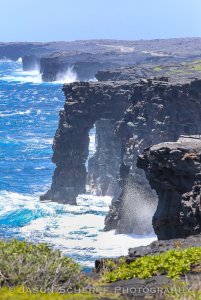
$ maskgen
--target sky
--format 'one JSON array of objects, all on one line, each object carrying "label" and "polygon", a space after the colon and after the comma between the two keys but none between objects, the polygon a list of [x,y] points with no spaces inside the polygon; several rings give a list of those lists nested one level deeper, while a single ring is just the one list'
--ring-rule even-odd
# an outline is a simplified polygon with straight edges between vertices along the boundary
[{"label": "sky", "polygon": [[4,42],[13,41],[56,41],[90,39],[117,39],[130,40],[183,37],[201,37],[201,0],[0,0],[0,41]]}]

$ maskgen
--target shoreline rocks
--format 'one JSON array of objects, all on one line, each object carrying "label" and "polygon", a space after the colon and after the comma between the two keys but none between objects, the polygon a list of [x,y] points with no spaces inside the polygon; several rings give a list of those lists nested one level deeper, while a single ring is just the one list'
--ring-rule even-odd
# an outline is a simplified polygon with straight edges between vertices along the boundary
[{"label": "shoreline rocks", "polygon": [[[59,126],[54,139],[53,152],[53,161],[56,165],[51,188],[41,199],[46,199],[65,203],[76,204],[77,195],[85,192],[88,183],[90,192],[99,195],[109,195],[113,198],[108,215],[105,220],[105,230],[116,229],[116,233],[134,233],[138,234],[147,233],[152,230],[151,220],[157,205],[157,195],[150,187],[145,175],[136,165],[138,156],[143,153],[143,149],[160,142],[177,141],[180,135],[185,134],[191,135],[200,133],[199,123],[201,108],[201,81],[197,80],[187,83],[171,84],[164,78],[155,80],[90,82],[77,82],[64,85],[63,89],[66,99],[64,110],[60,112]],[[85,164],[88,158],[89,132],[97,124],[97,149],[95,154],[89,161],[88,174]]]},{"label": "shoreline rocks", "polygon": [[163,143],[149,148],[145,150],[143,155],[138,158],[138,166],[144,170],[152,188],[155,189],[159,199],[157,209],[153,217],[153,228],[159,240],[170,239],[184,237],[191,235],[195,235],[201,232],[201,140],[197,139],[188,139],[191,141],[187,141],[172,143]]},{"label": "shoreline rocks", "polygon": [[[162,78],[162,80],[142,80],[138,82],[132,90],[130,99],[131,105],[127,110],[124,117],[117,125],[117,134],[121,137],[122,145],[122,159],[121,164],[128,169],[125,175],[120,178],[121,186],[121,190],[120,197],[112,203],[107,219],[107,229],[114,227],[112,220],[115,211],[115,218],[117,226],[117,232],[126,233],[130,232],[130,224],[129,217],[125,218],[127,210],[127,215],[132,214],[132,208],[137,208],[136,194],[132,189],[128,189],[127,186],[132,186],[135,190],[135,186],[141,186],[143,191],[147,191],[139,203],[137,210],[139,215],[140,211],[149,213],[150,227],[151,229],[151,221],[154,211],[156,210],[157,198],[156,194],[150,188],[149,184],[142,171],[138,169],[136,165],[138,156],[143,153],[144,149],[158,143],[171,141],[176,142],[181,135],[198,135],[201,131],[200,123],[201,105],[201,80],[196,80],[191,82],[171,84]],[[135,218],[134,209],[133,210],[133,220]],[[143,217],[140,224],[143,224]],[[147,203],[153,206],[145,205]],[[142,200],[147,198],[147,201]]]},{"label": "shoreline rocks", "polygon": [[[78,82],[64,85],[63,89],[66,99],[64,110],[60,112],[60,118],[58,130],[56,132],[53,147],[53,161],[56,165],[51,188],[44,196],[41,196],[41,200],[47,199],[64,203],[76,204],[76,197],[80,194],[85,193],[87,180],[91,191],[94,193],[105,195],[106,191],[111,194],[118,192],[113,187],[118,185],[115,175],[117,173],[120,160],[120,142],[114,131],[114,124],[122,117],[124,112],[128,106],[128,95],[130,91],[130,82],[112,82],[103,84],[98,82],[89,83],[87,82]],[[98,148],[94,157],[89,160],[89,169],[88,178],[85,164],[89,155],[89,132],[97,122],[97,129]]]}]

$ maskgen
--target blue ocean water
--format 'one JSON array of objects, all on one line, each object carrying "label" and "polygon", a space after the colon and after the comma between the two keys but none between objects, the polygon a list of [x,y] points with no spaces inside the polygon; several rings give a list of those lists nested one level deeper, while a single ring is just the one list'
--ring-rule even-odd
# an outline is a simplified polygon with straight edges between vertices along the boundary
[{"label": "blue ocean water", "polygon": [[[94,260],[99,257],[112,257],[127,254],[129,247],[147,244],[156,238],[153,236],[115,235],[114,231],[103,233],[104,219],[111,201],[109,197],[97,197],[90,195],[80,195],[77,200],[78,206],[65,205],[49,202],[40,202],[38,197],[50,187],[54,166],[51,161],[53,137],[58,124],[58,112],[63,107],[64,101],[61,83],[42,83],[40,76],[37,72],[23,72],[20,59],[18,62],[0,61],[0,238],[13,238],[24,239],[34,242],[48,242],[52,247],[57,248],[86,266],[93,266]],[[94,133],[91,131],[90,154],[95,151]],[[70,81],[70,77],[65,79]]]}]

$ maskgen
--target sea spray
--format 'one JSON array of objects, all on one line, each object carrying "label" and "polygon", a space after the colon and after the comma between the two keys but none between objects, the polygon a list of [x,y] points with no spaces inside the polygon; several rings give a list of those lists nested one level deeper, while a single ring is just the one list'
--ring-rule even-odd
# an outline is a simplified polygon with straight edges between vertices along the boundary
[{"label": "sea spray", "polygon": [[56,79],[56,83],[69,83],[74,82],[78,80],[77,77],[77,75],[74,69],[74,66],[69,66],[66,71],[60,72],[57,74]]},{"label": "sea spray", "polygon": [[[78,196],[78,206],[63,205],[53,202],[39,202],[39,195],[46,191],[51,182],[54,166],[51,161],[52,152],[51,148],[53,137],[58,125],[58,115],[64,104],[64,97],[61,84],[43,83],[40,80],[36,82],[37,73],[22,72],[21,62],[0,62],[0,93],[1,97],[0,140],[1,157],[0,164],[1,177],[0,184],[0,236],[4,238],[12,238],[25,239],[32,242],[46,242],[74,258],[82,264],[88,266],[93,266],[95,258],[104,257],[113,257],[129,253],[127,248],[149,244],[156,236],[116,235],[114,231],[108,232],[103,232],[104,220],[112,200],[108,197],[98,197],[87,195]],[[93,128],[90,133],[90,156],[95,152],[95,132]],[[71,73],[71,80],[74,80]]]}]

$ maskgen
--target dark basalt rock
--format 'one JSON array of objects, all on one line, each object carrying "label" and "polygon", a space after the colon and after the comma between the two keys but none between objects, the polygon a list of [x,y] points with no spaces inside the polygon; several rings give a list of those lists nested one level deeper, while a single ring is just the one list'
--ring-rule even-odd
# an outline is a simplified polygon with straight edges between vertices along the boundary
[{"label": "dark basalt rock", "polygon": [[[116,229],[116,233],[130,233],[134,232],[140,234],[152,231],[151,223],[157,204],[157,196],[150,186],[143,171],[136,167],[137,157],[143,153],[143,149],[159,142],[176,141],[181,134],[197,134],[201,131],[199,123],[201,108],[201,84],[199,80],[193,82],[173,84],[169,83],[166,78],[152,80],[103,82],[85,82],[66,84],[63,89],[66,97],[64,109],[60,114],[59,127],[55,135],[53,150],[53,161],[56,165],[51,188],[41,199],[48,199],[65,203],[75,204],[77,195],[86,192],[86,183],[89,187],[89,192],[99,195],[111,195],[113,198],[110,209],[105,221],[105,230]],[[96,137],[97,147],[95,155],[88,161],[88,175],[85,165],[88,156],[89,132],[95,123],[97,127]],[[118,126],[115,130],[116,121]]]},{"label": "dark basalt rock", "polygon": [[51,43],[28,42],[12,42],[10,43],[0,43],[0,59],[5,58],[7,58],[15,61],[19,58],[28,55],[40,56],[56,50],[51,49]]},{"label": "dark basalt rock", "polygon": [[121,144],[119,138],[115,135],[116,121],[111,119],[101,119],[95,122],[96,130],[96,151],[94,155],[89,159],[88,164],[88,175],[87,182],[90,188],[90,192],[95,195],[102,196],[108,195],[116,199],[119,195],[119,186],[117,180],[117,171],[119,168],[121,152]]},{"label": "dark basalt rock", "polygon": [[[201,105],[201,81],[197,80],[183,84],[181,83],[173,84],[168,82],[162,78],[162,81],[156,80],[143,80],[135,85],[131,92],[131,96],[130,100],[132,103],[126,112],[124,118],[118,123],[117,134],[121,136],[122,146],[122,163],[129,168],[126,175],[121,178],[124,182],[121,186],[121,193],[117,202],[113,201],[108,215],[106,219],[106,229],[114,229],[114,223],[113,219],[115,213],[115,224],[117,224],[117,232],[122,233],[131,232],[131,228],[139,228],[139,224],[144,225],[143,220],[149,220],[150,224],[153,215],[156,208],[156,200],[157,196],[151,193],[149,185],[142,171],[137,169],[136,164],[138,156],[143,153],[144,149],[158,143],[168,141],[177,141],[180,135],[198,135],[201,131],[200,123]],[[129,219],[135,220],[134,212],[137,209],[140,222],[134,223],[131,227]],[[141,187],[140,195],[144,191],[143,197],[137,198],[137,193],[138,187]],[[140,218],[140,214],[146,212],[148,216]]]},{"label": "dark basalt rock", "polygon": [[[198,51],[201,39],[168,39],[166,40],[134,41],[102,40],[84,41],[78,41],[60,44],[56,42],[54,46],[55,51],[41,57],[41,71],[43,81],[51,81],[60,80],[59,77],[64,75],[70,67],[77,74],[77,80],[84,81],[90,80],[96,78],[101,81],[110,80],[134,80],[137,78],[148,78],[154,76],[166,76],[175,73],[175,78],[179,77],[180,68],[168,68],[170,64],[178,64],[182,62],[200,60],[200,52]],[[195,76],[198,72],[192,72],[193,66],[190,70],[186,71],[187,76]],[[167,65],[167,71],[157,65]],[[115,68],[124,67],[119,70]],[[186,68],[182,65],[182,70]],[[159,72],[160,68],[163,71]]]},{"label": "dark basalt rock", "polygon": [[116,65],[112,63],[108,63],[100,60],[97,54],[81,53],[74,53],[63,53],[48,55],[50,56],[45,56],[40,59],[40,73],[42,73],[42,77],[43,81],[53,81],[60,80],[60,78],[65,78],[68,74],[69,70],[75,74],[77,81],[88,81],[94,79],[97,71],[109,67],[114,68]]},{"label": "dark basalt rock", "polygon": [[113,80],[111,81],[126,80],[147,79],[156,77],[161,78],[168,78],[169,82],[185,82],[189,80],[189,77],[192,81],[192,79],[201,78],[200,69],[200,60],[197,56],[197,61],[195,57],[190,57],[186,58],[179,59],[183,62],[164,62],[157,65],[154,63],[144,63],[136,64],[132,66],[126,66],[114,69],[106,70],[99,70],[96,75],[96,78],[100,81],[106,81]]},{"label": "dark basalt rock", "polygon": [[101,195],[109,194],[114,196],[118,193],[117,180],[116,176],[118,171],[121,158],[120,147],[120,139],[114,134],[115,122],[123,117],[123,113],[129,105],[128,97],[131,87],[136,83],[122,82],[108,82],[104,84],[96,82],[93,83],[81,82],[79,83],[73,83],[64,85],[63,90],[67,100],[64,106],[64,110],[60,112],[60,116],[59,127],[55,135],[53,149],[53,161],[56,165],[51,188],[41,199],[48,199],[65,203],[76,204],[76,198],[79,194],[86,193],[87,173],[85,165],[89,154],[88,148],[89,144],[89,131],[97,123],[97,150],[95,155],[89,162],[88,182],[90,191],[96,194]]},{"label": "dark basalt rock", "polygon": [[158,239],[162,240],[183,237],[200,233],[201,231],[201,140],[192,139],[191,141],[186,141],[174,143],[164,143],[151,147],[144,152],[143,156],[139,157],[138,162],[138,166],[144,170],[152,188],[156,190],[159,199],[158,206],[153,218],[153,227]]}]

